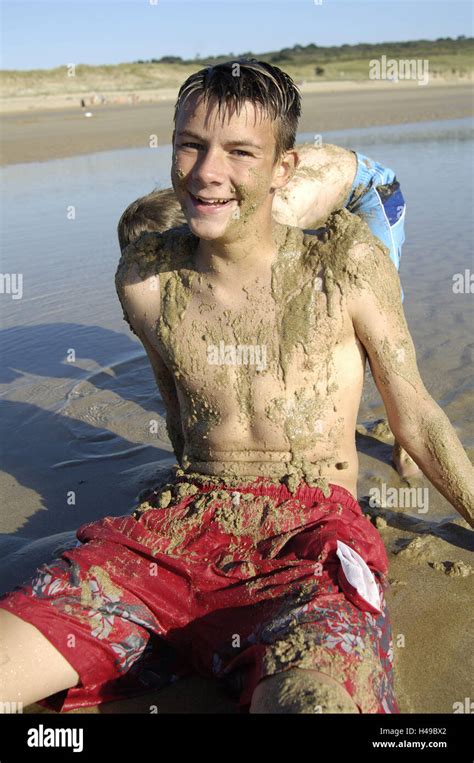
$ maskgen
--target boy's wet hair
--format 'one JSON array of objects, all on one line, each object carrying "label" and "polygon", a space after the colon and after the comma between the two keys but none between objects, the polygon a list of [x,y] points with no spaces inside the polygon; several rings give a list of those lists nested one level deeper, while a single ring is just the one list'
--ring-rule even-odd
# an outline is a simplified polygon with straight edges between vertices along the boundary
[{"label": "boy's wet hair", "polygon": [[275,123],[275,162],[284,152],[294,148],[298,122],[301,112],[301,98],[298,88],[290,77],[279,68],[253,58],[239,58],[234,60],[213,66],[208,66],[191,75],[183,84],[179,91],[174,113],[175,129],[179,110],[190,96],[198,94],[206,101],[217,98],[219,115],[229,104],[238,114],[246,101],[251,101],[256,107],[260,106],[264,114],[270,117]]},{"label": "boy's wet hair", "polygon": [[154,191],[149,194],[138,199],[128,206],[120,218],[117,229],[121,251],[130,243],[134,243],[143,232],[161,232],[187,223],[179,203],[172,188],[168,188]]}]

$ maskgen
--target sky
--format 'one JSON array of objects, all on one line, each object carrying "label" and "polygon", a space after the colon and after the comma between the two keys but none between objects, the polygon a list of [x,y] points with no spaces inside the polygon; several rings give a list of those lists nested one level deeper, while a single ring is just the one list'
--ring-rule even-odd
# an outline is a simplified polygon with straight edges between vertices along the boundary
[{"label": "sky", "polygon": [[414,40],[473,35],[473,4],[468,0],[321,0],[279,0],[126,0],[0,0],[2,19],[2,53],[0,64],[2,69],[22,69],[51,68],[69,63],[112,64],[172,55],[190,58],[224,54],[260,53],[300,44],[332,45]]}]

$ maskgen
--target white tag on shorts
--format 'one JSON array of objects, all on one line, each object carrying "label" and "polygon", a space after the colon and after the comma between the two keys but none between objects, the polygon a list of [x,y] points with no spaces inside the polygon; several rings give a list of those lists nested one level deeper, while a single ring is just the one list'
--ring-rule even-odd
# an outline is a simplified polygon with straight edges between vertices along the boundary
[{"label": "white tag on shorts", "polygon": [[360,555],[351,547],[337,539],[337,555],[341,562],[345,576],[350,585],[355,588],[361,597],[375,608],[381,611],[381,604],[379,591],[373,574],[370,569]]}]

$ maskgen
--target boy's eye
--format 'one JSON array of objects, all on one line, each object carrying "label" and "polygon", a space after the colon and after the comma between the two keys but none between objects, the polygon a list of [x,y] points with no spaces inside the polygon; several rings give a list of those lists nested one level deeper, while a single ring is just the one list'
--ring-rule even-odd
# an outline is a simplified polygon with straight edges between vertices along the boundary
[{"label": "boy's eye", "polygon": [[[184,142],[179,144],[178,143],[178,147],[183,148],[194,148],[198,149],[202,148],[202,145],[195,142]],[[250,156],[252,155],[248,152],[243,150],[238,149],[234,149],[232,153],[244,156]]]}]

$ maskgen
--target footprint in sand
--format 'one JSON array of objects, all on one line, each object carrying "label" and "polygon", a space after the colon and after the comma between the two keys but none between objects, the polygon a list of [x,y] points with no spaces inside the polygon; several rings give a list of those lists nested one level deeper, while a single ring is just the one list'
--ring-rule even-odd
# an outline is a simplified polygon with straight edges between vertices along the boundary
[{"label": "footprint in sand", "polygon": [[446,553],[452,551],[448,543],[439,538],[431,536],[425,536],[415,538],[410,540],[404,539],[399,539],[398,544],[400,548],[393,550],[396,555],[409,561],[421,565],[428,564],[434,569],[452,577],[467,577],[474,572],[474,568],[470,565],[462,561],[443,560],[442,558]]},{"label": "footprint in sand", "polygon": [[394,438],[387,421],[384,419],[378,419],[373,421],[363,423],[356,426],[356,430],[359,434],[371,436],[384,442],[393,442]]},{"label": "footprint in sand", "polygon": [[454,577],[467,577],[473,573],[474,571],[473,567],[461,561],[454,562],[448,561],[443,562],[434,562],[431,566],[435,569],[448,575]]}]

